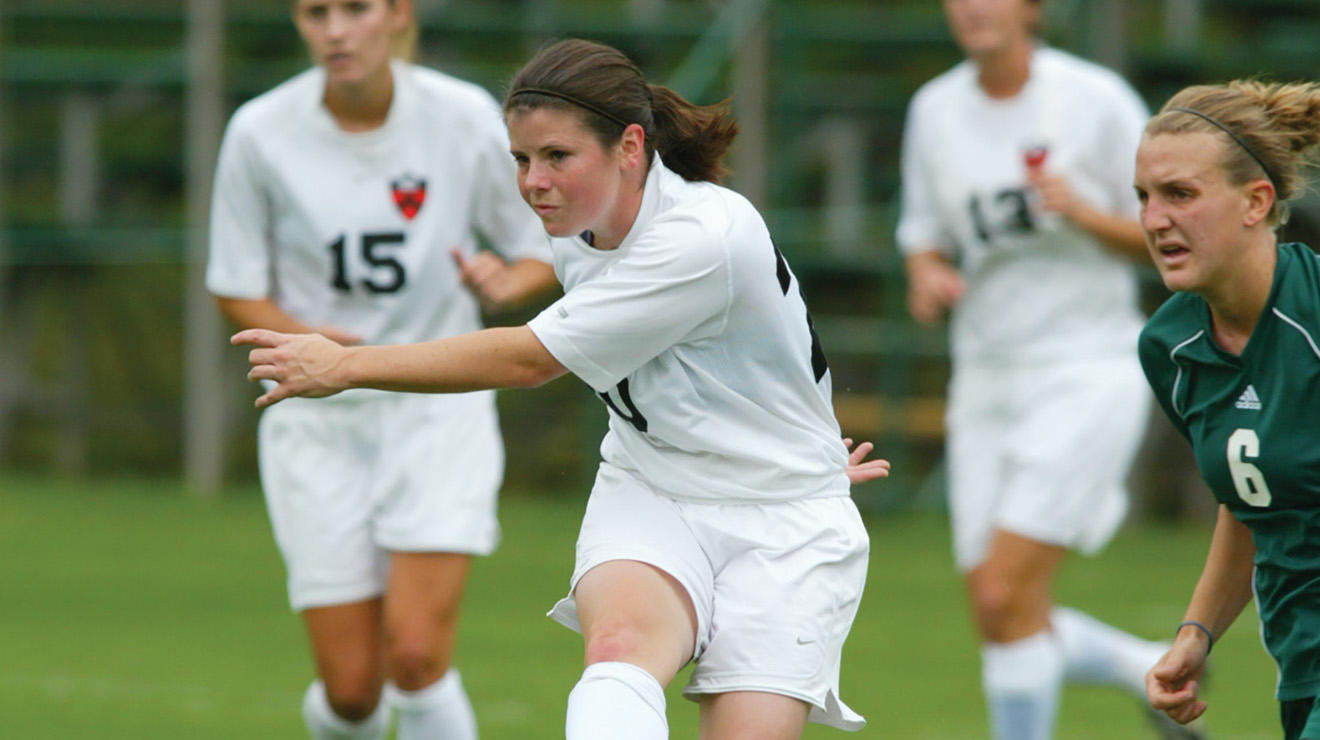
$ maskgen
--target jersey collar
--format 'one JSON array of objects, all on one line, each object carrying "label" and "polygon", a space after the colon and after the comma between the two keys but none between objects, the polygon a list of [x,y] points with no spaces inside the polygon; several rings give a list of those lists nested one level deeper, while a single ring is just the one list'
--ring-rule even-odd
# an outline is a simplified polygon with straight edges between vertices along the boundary
[{"label": "jersey collar", "polygon": [[1292,251],[1279,244],[1276,248],[1277,258],[1270,293],[1254,328],[1240,356],[1235,355],[1221,348],[1213,337],[1213,326],[1208,304],[1198,297],[1200,320],[1203,332],[1199,341],[1188,347],[1188,356],[1200,362],[1240,366],[1253,351],[1263,333],[1262,327],[1270,320],[1285,276],[1292,259]]},{"label": "jersey collar", "polygon": [[[608,251],[621,254],[643,233],[658,211],[662,192],[673,179],[680,177],[665,167],[657,151],[653,156],[648,174],[644,183],[643,198],[636,217],[624,238],[616,248]],[[573,237],[574,242],[598,252],[591,244],[589,231]]]}]

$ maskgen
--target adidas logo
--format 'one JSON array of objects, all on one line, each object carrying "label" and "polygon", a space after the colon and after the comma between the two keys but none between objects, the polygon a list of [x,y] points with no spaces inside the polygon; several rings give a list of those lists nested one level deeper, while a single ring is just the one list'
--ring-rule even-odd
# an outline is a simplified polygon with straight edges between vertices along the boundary
[{"label": "adidas logo", "polygon": [[1254,410],[1260,410],[1262,406],[1261,401],[1256,391],[1250,383],[1235,403],[1235,407],[1239,409]]}]

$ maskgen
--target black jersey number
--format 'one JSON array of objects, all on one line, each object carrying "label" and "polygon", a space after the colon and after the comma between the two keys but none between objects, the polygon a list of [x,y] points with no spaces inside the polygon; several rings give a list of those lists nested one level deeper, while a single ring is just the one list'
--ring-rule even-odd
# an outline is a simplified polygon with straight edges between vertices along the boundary
[{"label": "black jersey number", "polygon": [[[384,294],[397,292],[406,285],[406,271],[402,263],[398,261],[391,250],[403,244],[407,236],[402,232],[376,232],[363,234],[360,240],[360,248],[363,261],[373,268],[371,275],[359,281],[360,285],[372,294]],[[352,286],[348,278],[346,247],[347,236],[341,235],[328,246],[333,259],[332,287],[341,292],[351,292]],[[377,277],[385,277],[384,281],[378,281]]]},{"label": "black jersey number", "polygon": [[[811,341],[811,362],[815,381],[819,382],[828,370],[828,363],[809,311],[806,311],[806,321]],[[792,276],[786,261],[777,246],[772,243],[776,261],[776,274],[782,292],[786,297],[790,287]],[[801,286],[799,282],[799,295],[802,299],[805,307],[805,298],[802,294]]]},{"label": "black jersey number", "polygon": [[996,231],[1011,233],[1023,233],[1033,231],[1036,227],[1031,211],[1028,191],[1021,189],[1009,188],[997,192],[991,200],[999,217],[993,227],[986,215],[986,210],[979,195],[973,194],[969,199],[968,206],[972,222],[979,238],[988,244]]},{"label": "black jersey number", "polygon": [[[631,424],[637,431],[645,433],[648,429],[648,422],[632,401],[629,390],[628,380],[624,377],[612,391],[597,393],[610,409],[620,417]],[[612,393],[618,395],[620,401],[627,410],[622,410],[612,397]]]}]

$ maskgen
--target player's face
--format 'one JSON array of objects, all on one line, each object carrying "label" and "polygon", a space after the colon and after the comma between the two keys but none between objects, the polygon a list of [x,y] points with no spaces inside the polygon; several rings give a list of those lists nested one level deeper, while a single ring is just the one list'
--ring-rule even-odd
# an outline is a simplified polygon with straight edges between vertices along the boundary
[{"label": "player's face", "polygon": [[589,130],[575,113],[558,108],[541,107],[529,109],[516,108],[509,112],[507,120],[512,154],[517,164],[517,180],[520,193],[541,219],[546,231],[553,237],[568,237],[590,230],[596,236],[598,246],[614,247],[626,233],[635,214],[622,212],[620,195],[624,186],[623,161],[618,147],[603,147],[593,132]]},{"label": "player's face", "polygon": [[1246,223],[1250,202],[1245,186],[1235,186],[1229,182],[1222,164],[1226,160],[1221,139],[1208,132],[1150,135],[1143,138],[1136,159],[1135,185],[1141,205],[1141,223],[1150,255],[1166,286],[1174,291],[1214,292],[1232,283],[1238,273],[1235,260],[1244,254],[1247,238]]},{"label": "player's face", "polygon": [[325,69],[331,84],[359,84],[377,74],[389,64],[392,37],[405,29],[408,20],[406,14],[398,4],[401,0],[297,0],[294,9],[295,23],[315,62]]},{"label": "player's face", "polygon": [[1029,42],[1039,14],[1038,4],[1027,0],[944,0],[944,5],[950,28],[956,42],[966,55],[974,59],[1000,52],[1017,44]]}]

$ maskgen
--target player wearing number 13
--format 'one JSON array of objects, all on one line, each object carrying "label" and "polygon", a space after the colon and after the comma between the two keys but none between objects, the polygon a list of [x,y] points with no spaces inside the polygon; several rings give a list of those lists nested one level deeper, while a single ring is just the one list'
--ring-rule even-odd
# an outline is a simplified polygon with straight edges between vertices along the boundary
[{"label": "player wearing number 13", "polygon": [[702,737],[783,740],[799,737],[807,719],[855,730],[864,722],[841,701],[838,683],[842,645],[861,600],[869,538],[849,495],[850,480],[883,475],[888,463],[858,464],[862,447],[850,457],[833,414],[829,372],[794,276],[749,201],[715,183],[736,127],[722,106],[697,107],[665,87],[648,84],[637,67],[616,49],[573,39],[544,48],[515,76],[504,104],[519,189],[550,235],[555,267],[566,294],[525,326],[491,329],[427,343],[389,347],[342,347],[323,338],[248,330],[233,341],[253,344],[251,378],[279,383],[257,402],[264,406],[294,395],[324,396],[355,386],[446,393],[477,388],[534,386],[572,371],[604,398],[610,418],[601,463],[582,524],[569,594],[550,615],[584,634],[586,669],[569,696],[565,734],[571,740],[657,740],[668,736],[663,686],[689,661],[697,662],[685,694],[701,702]]},{"label": "player wearing number 13", "polygon": [[1304,187],[1301,169],[1320,142],[1320,86],[1235,82],[1228,85],[1193,87],[1176,94],[1148,124],[1137,158],[1136,183],[1149,250],[1166,286],[1177,292],[1152,317],[1140,336],[1140,358],[1157,400],[1177,428],[1190,440],[1199,468],[1221,506],[1206,563],[1172,647],[1147,676],[1151,704],[1183,722],[1206,710],[1197,693],[1206,655],[1254,593],[1261,617],[1263,642],[1280,669],[1277,690],[1286,738],[1320,739],[1320,592],[1320,449],[1316,433],[1320,412],[1320,260],[1305,244],[1276,244],[1275,229],[1286,218],[1285,202]]}]

